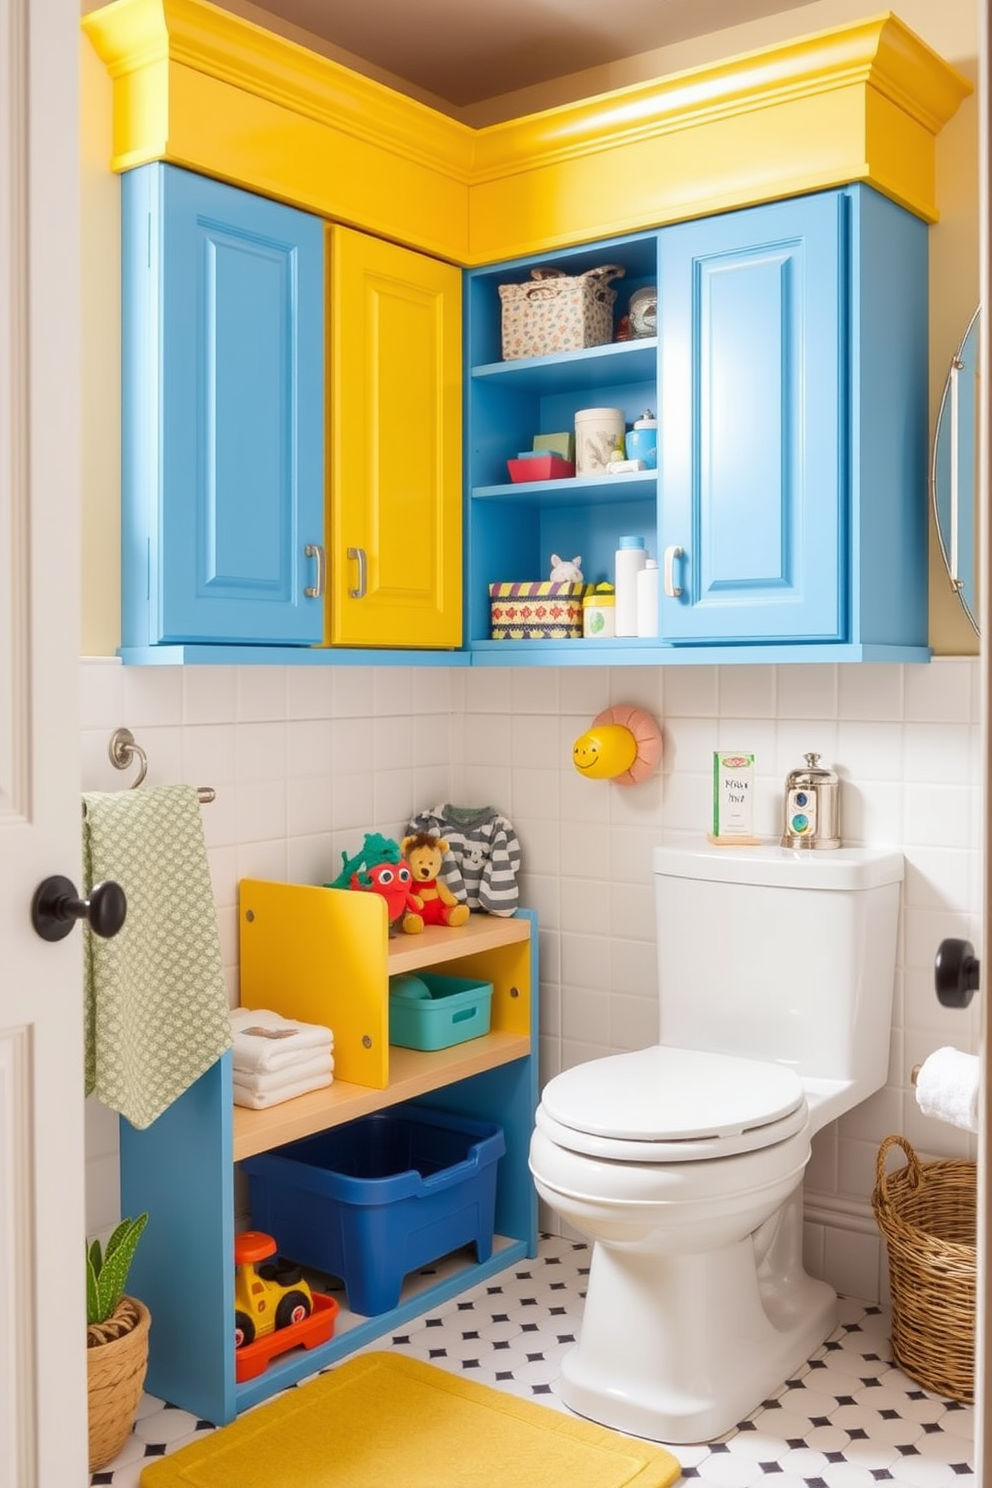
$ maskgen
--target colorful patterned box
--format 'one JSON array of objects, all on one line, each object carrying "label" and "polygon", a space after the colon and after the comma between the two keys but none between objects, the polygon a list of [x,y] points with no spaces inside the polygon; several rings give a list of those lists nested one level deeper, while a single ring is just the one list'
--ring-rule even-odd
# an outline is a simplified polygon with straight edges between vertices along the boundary
[{"label": "colorful patterned box", "polygon": [[581,581],[548,581],[494,583],[489,586],[491,614],[491,637],[495,640],[544,640],[578,639],[582,637],[583,622],[582,601],[587,585]]}]

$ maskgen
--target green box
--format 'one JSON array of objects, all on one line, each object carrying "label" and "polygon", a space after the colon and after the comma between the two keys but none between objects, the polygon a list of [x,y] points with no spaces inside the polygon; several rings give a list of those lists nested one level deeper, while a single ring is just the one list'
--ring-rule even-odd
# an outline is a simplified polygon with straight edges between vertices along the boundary
[{"label": "green box", "polygon": [[389,1038],[391,1044],[424,1051],[439,1050],[486,1034],[490,1031],[492,984],[469,979],[418,971],[417,975],[426,985],[431,997],[423,999],[389,995]]}]

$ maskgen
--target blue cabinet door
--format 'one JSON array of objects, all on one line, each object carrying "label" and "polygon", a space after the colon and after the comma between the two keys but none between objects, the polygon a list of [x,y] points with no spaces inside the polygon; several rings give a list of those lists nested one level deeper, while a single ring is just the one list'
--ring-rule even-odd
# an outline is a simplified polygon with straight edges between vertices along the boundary
[{"label": "blue cabinet door", "polygon": [[659,453],[659,538],[665,591],[661,601],[661,635],[671,642],[829,641],[847,639],[848,464],[846,327],[848,198],[841,191],[797,199],[675,226],[660,233],[661,445]]},{"label": "blue cabinet door", "polygon": [[323,225],[318,218],[158,162],[125,174],[122,181],[123,405],[122,636],[124,647],[179,642],[320,644],[323,633],[324,456],[323,451],[324,352]]}]

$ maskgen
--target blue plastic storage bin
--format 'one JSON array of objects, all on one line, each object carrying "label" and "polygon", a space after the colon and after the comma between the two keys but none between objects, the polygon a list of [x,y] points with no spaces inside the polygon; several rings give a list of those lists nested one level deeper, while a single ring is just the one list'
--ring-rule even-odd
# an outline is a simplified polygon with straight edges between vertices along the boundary
[{"label": "blue plastic storage bin", "polygon": [[342,1279],[351,1311],[370,1317],[397,1306],[404,1275],[472,1242],[480,1263],[491,1256],[494,1224],[496,1166],[506,1147],[500,1126],[412,1105],[399,1105],[242,1162],[248,1176],[252,1226],[275,1236],[281,1255]]}]

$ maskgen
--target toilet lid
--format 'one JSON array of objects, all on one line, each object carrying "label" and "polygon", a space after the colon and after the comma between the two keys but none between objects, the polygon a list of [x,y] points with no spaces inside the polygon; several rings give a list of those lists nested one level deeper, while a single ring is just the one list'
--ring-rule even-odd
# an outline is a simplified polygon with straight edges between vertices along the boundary
[{"label": "toilet lid", "polygon": [[784,1066],[732,1056],[658,1045],[644,1050],[597,1059],[566,1071],[551,1080],[543,1091],[537,1123],[560,1145],[579,1152],[621,1160],[678,1161],[731,1155],[768,1146],[802,1129],[808,1119],[804,1089],[796,1071]]}]

